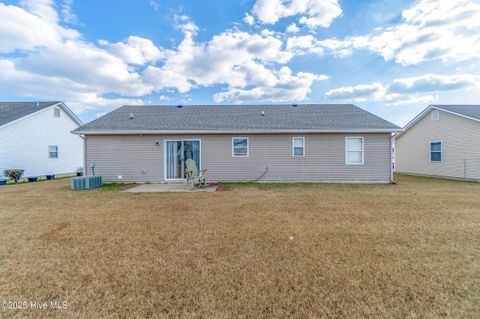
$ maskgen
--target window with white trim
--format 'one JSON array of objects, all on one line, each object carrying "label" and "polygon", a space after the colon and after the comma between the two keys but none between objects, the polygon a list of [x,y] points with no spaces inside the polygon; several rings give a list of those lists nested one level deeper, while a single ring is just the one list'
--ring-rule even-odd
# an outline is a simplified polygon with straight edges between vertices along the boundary
[{"label": "window with white trim", "polygon": [[237,157],[248,157],[249,155],[249,142],[248,138],[243,137],[239,137],[237,138],[232,138],[232,156]]},{"label": "window with white trim", "polygon": [[432,120],[433,121],[437,121],[439,120],[439,116],[440,116],[439,110],[434,109],[431,114]]},{"label": "window with white trim", "polygon": [[59,118],[60,118],[61,114],[61,112],[60,108],[54,108],[54,117]]},{"label": "window with white trim", "polygon": [[443,152],[442,141],[436,141],[434,142],[430,142],[430,162],[442,162],[443,160]]},{"label": "window with white trim", "polygon": [[303,137],[293,137],[292,140],[292,155],[295,156],[305,156],[305,138]]},{"label": "window with white trim", "polygon": [[349,165],[359,165],[364,164],[364,141],[363,137],[346,137],[346,164]]},{"label": "window with white trim", "polygon": [[52,146],[48,146],[49,159],[50,158],[58,158],[58,146],[56,146],[50,145]]}]

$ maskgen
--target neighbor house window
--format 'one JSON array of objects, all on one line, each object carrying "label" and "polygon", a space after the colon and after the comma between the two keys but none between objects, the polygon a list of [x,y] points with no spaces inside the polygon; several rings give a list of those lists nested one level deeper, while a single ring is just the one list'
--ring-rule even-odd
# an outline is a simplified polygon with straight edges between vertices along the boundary
[{"label": "neighbor house window", "polygon": [[237,157],[245,157],[249,156],[249,142],[248,138],[241,137],[238,138],[233,138],[232,141],[232,156]]},{"label": "neighbor house window", "polygon": [[363,137],[347,137],[346,140],[346,164],[349,165],[360,165],[364,163],[364,141]]},{"label": "neighbor house window", "polygon": [[49,146],[48,148],[49,154],[49,158],[58,158],[58,146]]},{"label": "neighbor house window", "polygon": [[61,114],[61,112],[60,108],[54,108],[54,117],[59,118]]},{"label": "neighbor house window", "polygon": [[432,118],[432,121],[437,121],[439,120],[439,116],[440,116],[439,110],[433,110],[431,114]]},{"label": "neighbor house window", "polygon": [[305,154],[305,138],[303,137],[293,137],[293,156],[304,156]]},{"label": "neighbor house window", "polygon": [[443,158],[442,149],[442,142],[440,141],[436,141],[434,142],[430,142],[430,161],[433,162],[442,162]]}]

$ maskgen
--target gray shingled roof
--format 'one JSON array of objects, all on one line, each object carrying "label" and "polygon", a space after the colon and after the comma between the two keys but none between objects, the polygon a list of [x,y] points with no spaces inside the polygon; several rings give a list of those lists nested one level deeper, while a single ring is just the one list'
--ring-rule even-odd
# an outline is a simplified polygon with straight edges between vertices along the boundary
[{"label": "gray shingled roof", "polygon": [[41,110],[55,104],[60,102],[0,102],[0,126],[8,123],[30,114]]},{"label": "gray shingled roof", "polygon": [[456,113],[473,118],[480,120],[480,105],[430,105],[433,107]]},{"label": "gray shingled roof", "polygon": [[[331,130],[335,131],[342,130],[350,131],[355,130],[397,130],[399,127],[379,117],[353,105],[347,104],[301,104],[296,107],[289,105],[190,105],[181,107],[175,106],[123,106],[79,128],[73,132],[85,134],[97,132],[114,133],[135,131],[137,132],[160,131],[259,131],[312,130],[326,131]],[[132,120],[129,115],[133,115]]]}]

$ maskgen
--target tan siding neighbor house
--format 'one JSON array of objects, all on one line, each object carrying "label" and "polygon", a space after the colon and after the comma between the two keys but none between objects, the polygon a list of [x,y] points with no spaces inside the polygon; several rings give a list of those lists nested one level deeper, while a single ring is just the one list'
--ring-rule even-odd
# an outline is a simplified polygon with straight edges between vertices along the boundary
[{"label": "tan siding neighbor house", "polygon": [[395,141],[396,151],[396,171],[401,173],[473,180],[480,180],[480,106],[474,105],[435,105],[429,107],[405,127],[405,131],[399,134]]},{"label": "tan siding neighbor house", "polygon": [[290,106],[281,105],[275,106],[165,106],[123,107],[78,129],[75,133],[84,135],[86,175],[94,171],[108,182],[163,182],[183,180],[185,176],[185,159],[193,159],[200,168],[205,170],[208,181],[310,182],[389,183],[392,179],[391,151],[392,133],[400,129],[396,126],[374,115],[352,105],[302,105]]}]

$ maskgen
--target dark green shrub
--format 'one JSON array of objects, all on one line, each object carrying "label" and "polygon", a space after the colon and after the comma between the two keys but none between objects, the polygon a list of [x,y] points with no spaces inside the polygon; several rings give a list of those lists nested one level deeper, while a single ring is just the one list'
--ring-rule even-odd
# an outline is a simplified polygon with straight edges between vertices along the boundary
[{"label": "dark green shrub", "polygon": [[21,177],[24,172],[24,170],[22,169],[6,169],[8,170],[4,170],[4,175],[15,181],[16,184]]}]

